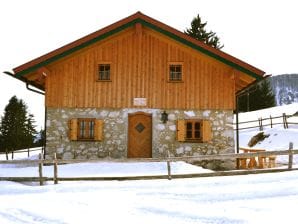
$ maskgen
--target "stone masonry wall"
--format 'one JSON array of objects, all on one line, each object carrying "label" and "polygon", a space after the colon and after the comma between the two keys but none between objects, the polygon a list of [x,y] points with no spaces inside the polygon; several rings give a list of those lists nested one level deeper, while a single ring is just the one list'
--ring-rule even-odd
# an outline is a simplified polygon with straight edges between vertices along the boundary
[{"label": "stone masonry wall", "polygon": [[[192,110],[188,111],[178,110],[167,110],[168,116],[168,120],[165,125],[160,120],[163,110],[155,109],[99,109],[89,108],[85,109],[73,108],[47,108],[47,134],[46,154],[47,158],[52,158],[53,152],[57,153],[58,158],[68,159],[81,158],[104,158],[108,157],[115,158],[127,158],[127,138],[128,114],[140,111],[152,114],[152,134],[153,138],[152,149],[152,157],[166,157],[168,149],[171,156],[193,156],[217,154],[230,153],[234,153],[234,139],[233,128],[231,124],[233,120],[233,115],[232,111],[205,110],[199,111]],[[176,119],[207,119],[211,121],[212,131],[213,136],[211,142],[207,143],[187,143],[176,141]],[[72,141],[68,140],[68,121],[73,118],[95,118],[104,120],[104,140],[100,142]],[[213,161],[212,163],[204,162],[199,164],[209,168],[225,169],[234,167],[234,161]]]}]

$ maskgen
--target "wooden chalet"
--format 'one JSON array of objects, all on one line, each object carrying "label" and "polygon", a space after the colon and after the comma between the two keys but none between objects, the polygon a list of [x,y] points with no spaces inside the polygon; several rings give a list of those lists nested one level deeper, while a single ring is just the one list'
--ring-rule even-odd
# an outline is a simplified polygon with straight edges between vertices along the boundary
[{"label": "wooden chalet", "polygon": [[45,95],[46,119],[46,155],[50,158],[55,151],[60,158],[88,158],[164,157],[169,153],[174,156],[227,153],[234,151],[234,137],[232,123],[236,94],[254,82],[263,78],[264,72],[228,54],[210,47],[167,25],[138,12],[128,17],[13,69],[15,77],[43,91]]}]

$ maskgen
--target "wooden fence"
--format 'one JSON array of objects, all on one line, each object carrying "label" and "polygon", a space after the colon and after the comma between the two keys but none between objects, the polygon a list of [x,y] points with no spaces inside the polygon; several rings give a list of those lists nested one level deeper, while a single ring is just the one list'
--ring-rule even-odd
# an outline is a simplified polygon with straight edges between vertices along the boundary
[{"label": "wooden fence", "polygon": [[[289,150],[269,151],[254,153],[228,154],[212,155],[208,155],[181,157],[155,158],[125,159],[105,159],[97,160],[91,159],[87,160],[83,159],[69,160],[58,160],[54,154],[54,160],[44,160],[40,153],[39,160],[28,160],[0,161],[0,164],[29,164],[38,166],[39,177],[0,177],[0,181],[36,182],[42,185],[47,181],[53,181],[55,185],[60,181],[98,181],[117,180],[119,181],[128,180],[168,179],[168,180],[180,178],[209,177],[239,175],[263,173],[280,172],[292,170],[298,170],[298,168],[293,168],[293,155],[298,154],[298,149],[293,150],[293,144],[290,143]],[[86,163],[86,162],[90,163],[95,162],[160,162],[166,162],[167,168],[164,175],[142,176],[124,176],[92,177],[59,177],[58,172],[58,165],[61,164]],[[224,171],[208,173],[180,174],[172,174],[171,169],[171,162],[184,161],[189,163],[206,160],[234,160],[242,158],[263,157],[268,157],[274,155],[288,155],[288,168],[255,169],[251,170],[240,170]],[[45,177],[43,174],[43,165],[53,165],[53,177]]]},{"label": "wooden fence", "polygon": [[31,148],[19,150],[10,151],[6,150],[5,152],[0,152],[0,156],[1,155],[5,154],[6,156],[6,160],[9,160],[9,154],[11,154],[11,160],[15,159],[14,158],[14,155],[20,153],[27,153],[27,157],[29,158],[30,157],[30,153],[34,152],[35,151],[41,151],[41,154],[44,155],[44,147],[40,147],[38,148]]},{"label": "wooden fence", "polygon": [[[282,124],[285,130],[289,128],[289,125],[298,125],[298,122],[289,122],[288,119],[292,117],[295,117],[295,115],[287,115],[284,113],[283,112],[282,116],[276,116],[272,117],[271,114],[269,117],[265,118],[260,117],[258,120],[253,120],[241,122],[237,123],[240,125],[238,126],[245,126],[246,124],[250,124],[253,126],[244,127],[239,127],[238,130],[250,129],[255,128],[259,128],[260,132],[261,131],[265,128],[263,127],[270,126],[272,129],[274,125],[278,125]],[[234,126],[237,126],[235,125],[237,124],[233,123]],[[236,128],[233,129],[236,130]]]}]

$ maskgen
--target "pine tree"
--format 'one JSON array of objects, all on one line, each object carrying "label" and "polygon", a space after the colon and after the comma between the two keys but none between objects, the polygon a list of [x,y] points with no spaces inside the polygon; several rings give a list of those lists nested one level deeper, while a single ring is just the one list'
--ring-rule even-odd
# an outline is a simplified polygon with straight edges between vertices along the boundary
[{"label": "pine tree", "polygon": [[33,146],[34,136],[36,133],[34,123],[34,116],[30,114],[28,116],[27,108],[26,104],[22,100],[18,100],[16,96],[13,96],[9,101],[8,105],[5,108],[3,117],[1,117],[1,123],[0,130],[2,138],[2,150],[6,150],[11,151],[31,147]]},{"label": "pine tree", "polygon": [[223,45],[220,44],[220,40],[218,36],[213,32],[211,31],[207,32],[206,28],[207,22],[203,23],[198,13],[197,17],[194,18],[191,23],[191,28],[185,30],[184,33],[194,38],[207,44],[208,45],[217,49],[219,49],[223,48]]},{"label": "pine tree", "polygon": [[276,105],[275,101],[275,97],[268,80],[264,80],[259,84],[252,88],[245,94],[239,97],[238,104],[239,111],[242,112],[253,111],[263,109],[270,107],[274,107]]},{"label": "pine tree", "polygon": [[5,150],[3,138],[1,131],[0,133],[0,152],[5,152]]},{"label": "pine tree", "polygon": [[38,140],[35,142],[35,146],[37,147],[41,147],[45,145],[45,130],[43,129],[41,129],[37,135],[38,136]]},{"label": "pine tree", "polygon": [[275,100],[275,96],[273,92],[269,81],[268,80],[264,80],[266,81],[261,82],[260,87],[260,95],[258,96],[260,100],[259,108],[262,109],[270,107],[272,107],[276,106]]},{"label": "pine tree", "polygon": [[35,122],[33,114],[29,114],[26,120],[25,127],[26,127],[25,132],[25,136],[24,146],[26,146],[26,148],[29,148],[33,146],[37,132],[35,129],[35,125],[34,124]]}]

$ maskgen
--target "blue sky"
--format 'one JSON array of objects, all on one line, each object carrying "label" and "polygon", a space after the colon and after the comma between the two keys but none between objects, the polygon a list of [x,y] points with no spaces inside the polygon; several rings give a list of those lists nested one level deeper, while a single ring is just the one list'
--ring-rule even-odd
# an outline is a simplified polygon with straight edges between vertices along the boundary
[{"label": "blue sky", "polygon": [[[0,71],[10,71],[15,67],[55,49],[139,11],[181,31],[188,27],[193,17],[200,13],[202,19],[208,22],[207,28],[217,33],[224,45],[222,50],[263,70],[268,74],[298,73],[297,53],[298,49],[298,31],[297,27],[298,15],[295,0],[265,0],[261,1],[257,0],[207,0],[162,0],[133,0],[112,0],[106,1],[84,0],[11,0],[0,2],[1,11],[0,16],[1,37],[0,46]],[[0,73],[0,115],[11,96],[16,95],[24,100],[27,104],[31,113],[35,115],[38,127],[43,126],[44,110],[44,98],[27,90],[23,83]]]}]

